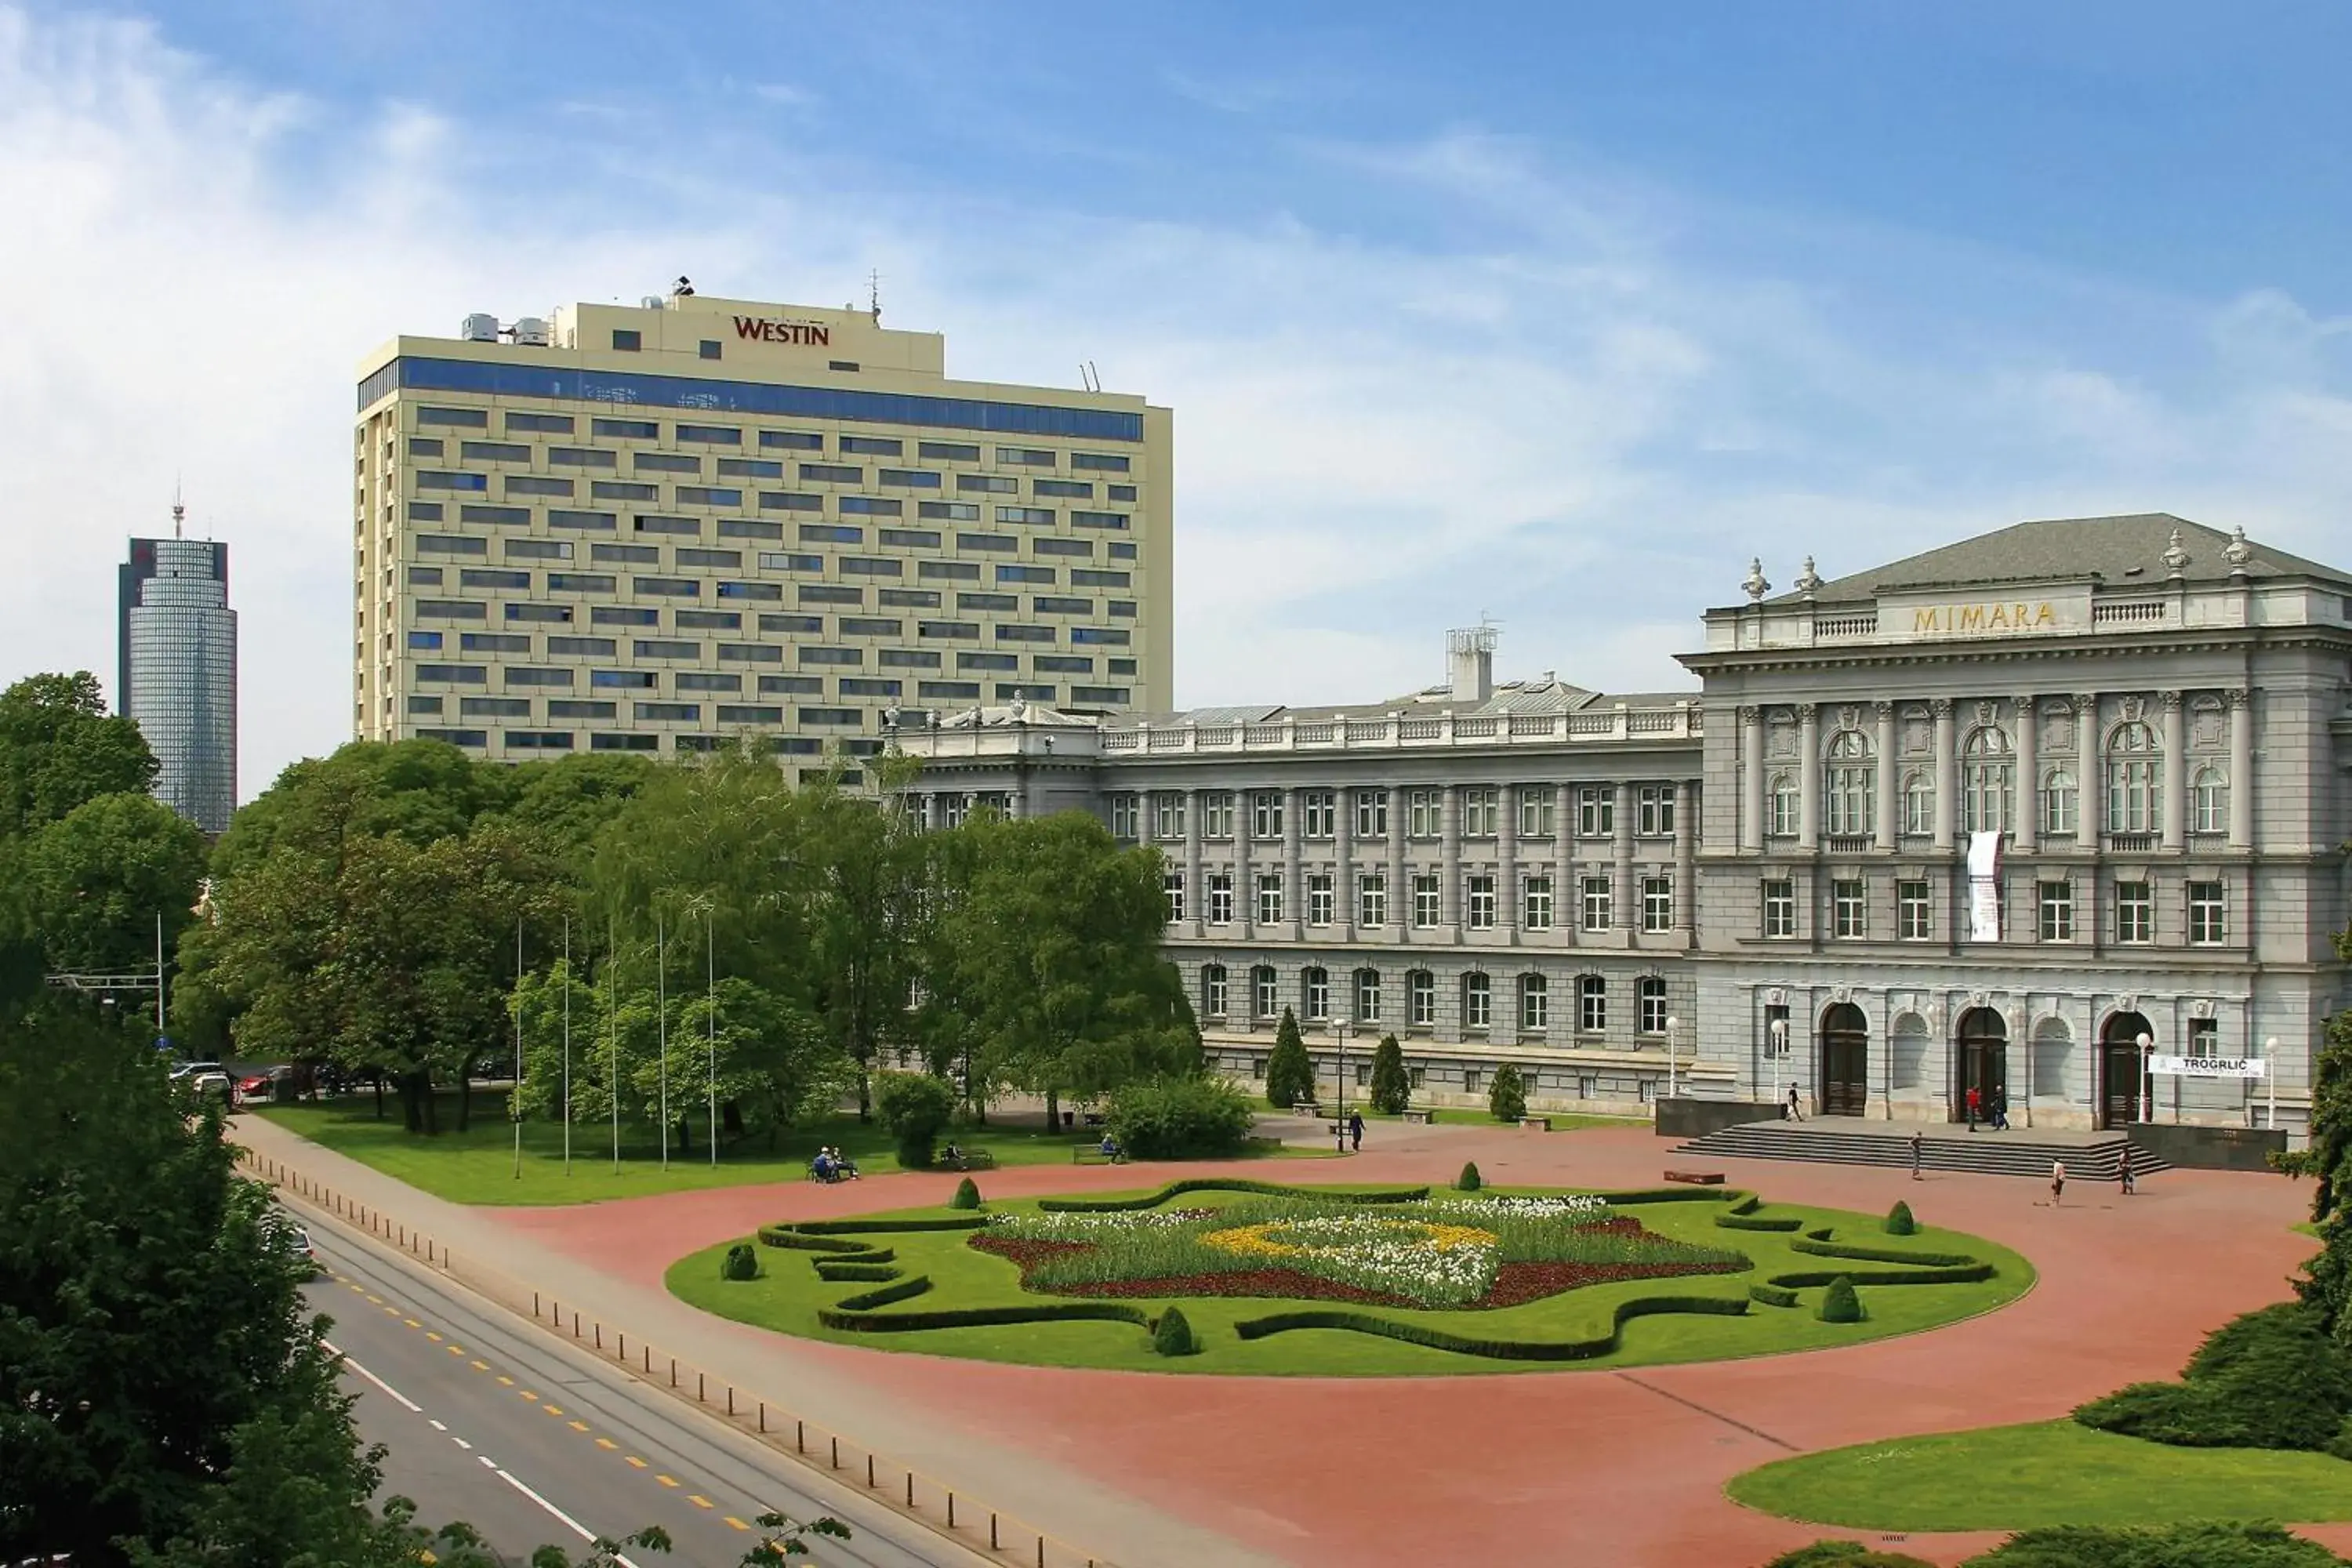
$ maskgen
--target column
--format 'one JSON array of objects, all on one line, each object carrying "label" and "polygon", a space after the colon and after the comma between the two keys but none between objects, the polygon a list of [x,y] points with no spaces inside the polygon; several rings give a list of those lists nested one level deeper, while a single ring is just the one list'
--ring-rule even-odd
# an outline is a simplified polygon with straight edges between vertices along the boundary
[{"label": "column", "polygon": [[1881,700],[1874,704],[1875,723],[1873,813],[1874,847],[1882,852],[1892,851],[1897,845],[1897,790],[1900,770],[1896,749],[1895,710],[1894,702]]},{"label": "column", "polygon": [[1798,756],[1800,806],[1799,847],[1801,852],[1817,848],[1820,839],[1822,765],[1817,704],[1799,704],[1797,710],[1800,721]]},{"label": "column", "polygon": [[2078,822],[2079,844],[2095,850],[2104,842],[2106,780],[2098,718],[2098,695],[2085,692],[2074,697],[2079,766]]},{"label": "column", "polygon": [[1458,930],[1460,922],[1461,882],[1460,785],[1447,784],[1442,791],[1440,898],[1439,924],[1449,932]]},{"label": "column", "polygon": [[1496,927],[1506,943],[1515,942],[1521,906],[1517,868],[1517,785],[1498,786],[1496,837]]},{"label": "column", "polygon": [[1634,847],[1633,785],[1622,781],[1614,786],[1612,891],[1612,923],[1618,930],[1639,930],[1639,911],[1633,868]]},{"label": "column", "polygon": [[1234,793],[1233,848],[1233,880],[1236,905],[1235,915],[1241,936],[1245,939],[1255,937],[1255,895],[1251,859],[1251,837],[1254,791],[1243,790]]},{"label": "column", "polygon": [[1764,840],[1764,800],[1765,782],[1762,711],[1759,707],[1742,706],[1738,710],[1742,795],[1740,803],[1739,846],[1745,851],[1760,854]]},{"label": "column", "polygon": [[1674,930],[1686,940],[1695,928],[1696,892],[1695,862],[1697,815],[1699,808],[1699,781],[1690,778],[1676,784],[1675,827],[1675,877]]},{"label": "column", "polygon": [[2233,850],[2252,849],[2255,779],[2253,759],[2253,721],[2250,689],[2233,689],[2225,693],[2229,712],[2228,756],[2229,760],[2227,846]]},{"label": "column", "polygon": [[2018,805],[2013,843],[2020,853],[2031,855],[2038,849],[2039,818],[2038,699],[2029,694],[2013,699],[2017,731],[2014,749]]},{"label": "column", "polygon": [[1285,870],[1285,934],[1294,935],[1303,927],[1306,918],[1303,866],[1303,822],[1301,816],[1301,791],[1291,787],[1283,793]]},{"label": "column", "polygon": [[2162,849],[2175,853],[2184,848],[2186,816],[2186,771],[2183,694],[2176,689],[2158,692],[2162,749],[2160,818]]},{"label": "column", "polygon": [[1944,852],[1952,849],[1955,840],[1957,773],[1956,763],[1956,724],[1953,700],[1948,698],[1937,698],[1931,703],[1934,724],[1934,847]]},{"label": "column", "polygon": [[1402,787],[1391,787],[1389,792],[1386,889],[1390,929],[1397,932],[1399,941],[1411,941],[1411,902],[1407,878],[1406,838],[1408,823],[1406,793]]},{"label": "column", "polygon": [[1354,940],[1357,911],[1356,874],[1353,858],[1354,790],[1344,788],[1335,791],[1333,832],[1335,926],[1342,942]]},{"label": "column", "polygon": [[1196,934],[1206,926],[1206,887],[1202,870],[1202,809],[1201,792],[1195,788],[1183,791],[1184,858],[1185,895],[1187,914]]},{"label": "column", "polygon": [[1572,946],[1580,941],[1580,891],[1576,879],[1575,785],[1566,781],[1555,784],[1554,895],[1554,931],[1558,940]]}]

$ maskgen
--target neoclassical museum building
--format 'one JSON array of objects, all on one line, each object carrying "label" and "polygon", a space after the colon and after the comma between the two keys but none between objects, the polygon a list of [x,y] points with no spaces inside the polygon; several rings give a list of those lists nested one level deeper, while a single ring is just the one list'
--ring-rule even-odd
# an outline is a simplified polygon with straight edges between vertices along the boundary
[{"label": "neoclassical museum building", "polygon": [[1802,1101],[1820,1111],[1905,1121],[1958,1119],[1971,1089],[2018,1124],[2086,1129],[2144,1120],[2300,1128],[2326,1017],[2352,1002],[2333,942],[2352,907],[2352,575],[2167,514],[2027,522],[1832,581],[1805,566],[1782,594],[1751,565],[1742,604],[1706,611],[1696,691],[1603,695],[1553,678],[1495,683],[1490,629],[1452,633],[1446,682],[1382,702],[1101,715],[1018,705],[898,718],[897,745],[924,763],[907,805],[941,826],[982,805],[1021,816],[1079,808],[1164,857],[1170,954],[1184,974],[1213,1055],[1237,1079],[1261,1075],[1278,1016],[1294,1008],[1324,1077],[1366,1083],[1373,1042],[1393,1032],[1427,1103],[1479,1103],[1496,1068],[1517,1064],[1538,1109],[1623,1110],[1666,1095]]}]

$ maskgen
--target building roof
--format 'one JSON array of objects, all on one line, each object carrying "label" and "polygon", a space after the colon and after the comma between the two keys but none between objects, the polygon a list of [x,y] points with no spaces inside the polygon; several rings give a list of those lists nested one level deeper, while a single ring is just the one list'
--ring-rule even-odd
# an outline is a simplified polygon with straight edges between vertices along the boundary
[{"label": "building roof", "polygon": [[[1165,728],[1191,723],[1201,727],[1277,723],[1287,718],[1302,723],[1383,719],[1393,713],[1451,711],[1458,717],[1555,714],[1580,710],[1602,700],[1601,694],[1571,685],[1549,673],[1537,679],[1497,683],[1484,702],[1461,701],[1443,683],[1384,700],[1353,704],[1230,706],[1144,714],[1119,713],[1106,717],[1108,728]],[[1613,698],[1637,707],[1666,707],[1696,695],[1684,692]]]},{"label": "building roof", "polygon": [[[2187,557],[2179,574],[2190,584],[2215,584],[2229,581],[2235,568],[2225,552],[2240,536],[2161,512],[2107,517],[2027,521],[1819,584],[1812,595],[1816,603],[1865,603],[1886,592],[2012,583],[2095,580],[2110,585],[2163,583],[2171,575],[2165,557],[2176,532]],[[2252,552],[2243,568],[2251,579],[2309,576],[2352,586],[2352,575],[2248,540]],[[1804,595],[1788,591],[1766,602],[1776,605],[1795,604]]]}]

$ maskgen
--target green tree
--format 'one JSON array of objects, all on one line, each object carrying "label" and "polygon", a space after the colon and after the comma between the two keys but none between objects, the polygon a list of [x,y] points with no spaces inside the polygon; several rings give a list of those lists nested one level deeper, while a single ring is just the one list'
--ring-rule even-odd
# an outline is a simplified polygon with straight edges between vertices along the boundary
[{"label": "green tree", "polygon": [[1523,1076],[1516,1066],[1507,1064],[1497,1069],[1489,1089],[1489,1112],[1496,1121],[1516,1121],[1527,1115],[1526,1086]]},{"label": "green tree", "polygon": [[[923,896],[927,862],[913,825],[903,813],[845,793],[830,779],[802,791],[809,840],[818,847],[810,895],[809,932],[817,1004],[834,1036],[856,1065],[860,1119],[871,1115],[871,1067],[882,1045],[911,1037],[907,1003],[924,942],[919,927],[928,905]],[[886,763],[881,782],[887,790],[901,773]]]},{"label": "green tree", "polygon": [[61,819],[85,803],[110,794],[144,794],[152,787],[158,765],[133,720],[109,715],[96,676],[84,670],[71,674],[40,674],[23,679],[0,692],[0,840]]},{"label": "green tree", "polygon": [[921,1073],[887,1072],[878,1076],[876,1100],[880,1121],[896,1142],[898,1163],[910,1169],[922,1169],[929,1166],[937,1139],[949,1124],[956,1101],[951,1088],[939,1078]]},{"label": "green tree", "polygon": [[1265,1092],[1269,1104],[1277,1109],[1288,1109],[1296,1104],[1312,1103],[1316,1093],[1315,1075],[1293,1010],[1286,1005],[1278,1022],[1275,1042],[1267,1062]]},{"label": "green tree", "polygon": [[315,859],[331,862],[348,840],[393,835],[419,848],[444,837],[463,837],[484,816],[507,805],[516,787],[515,771],[499,764],[476,762],[448,742],[422,739],[392,742],[352,742],[324,758],[304,759],[287,767],[267,791],[239,810],[215,852],[215,878],[228,879],[289,845]]},{"label": "green tree", "polygon": [[1397,1037],[1391,1033],[1382,1037],[1376,1048],[1371,1071],[1370,1092],[1372,1108],[1378,1112],[1393,1115],[1404,1111],[1409,1102],[1411,1085]]},{"label": "green tree", "polygon": [[30,909],[37,917],[48,966],[58,970],[116,973],[151,970],[157,961],[159,916],[162,942],[168,952],[191,920],[206,863],[207,848],[200,829],[145,794],[111,794],[93,797],[26,837],[16,868],[26,886]]},{"label": "green tree", "polygon": [[[2306,1264],[2304,1276],[2294,1282],[2299,1297],[2318,1312],[2323,1327],[2340,1343],[2352,1348],[2352,1009],[2329,1018],[2325,1044],[2315,1060],[2308,1139],[2305,1150],[2273,1156],[2273,1163],[2289,1173],[2316,1178],[2311,1213],[2323,1246]],[[2340,957],[2352,963],[2352,928],[2334,938]]]}]

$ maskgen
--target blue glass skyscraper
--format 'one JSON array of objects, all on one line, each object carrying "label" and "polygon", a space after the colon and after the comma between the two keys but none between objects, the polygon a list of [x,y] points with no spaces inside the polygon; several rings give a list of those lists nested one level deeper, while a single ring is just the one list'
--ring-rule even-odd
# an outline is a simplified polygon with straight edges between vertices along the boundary
[{"label": "blue glass skyscraper", "polygon": [[237,618],[226,601],[226,545],[178,537],[184,509],[174,505],[174,538],[130,540],[129,559],[119,569],[117,710],[135,720],[160,764],[154,795],[212,836],[226,830],[236,803]]}]

